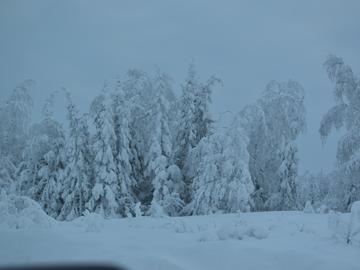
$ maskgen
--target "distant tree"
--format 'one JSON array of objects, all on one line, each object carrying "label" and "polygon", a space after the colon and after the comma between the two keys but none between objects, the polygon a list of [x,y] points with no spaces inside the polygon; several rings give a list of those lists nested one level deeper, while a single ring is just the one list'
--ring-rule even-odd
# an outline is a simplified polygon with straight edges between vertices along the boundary
[{"label": "distant tree", "polygon": [[30,95],[30,88],[34,85],[34,81],[30,80],[26,80],[16,87],[12,92],[10,96],[0,108],[0,152],[3,157],[6,156],[14,165],[18,165],[21,161],[22,156],[22,152],[26,146],[27,134],[30,122],[32,109],[33,105],[33,101]]},{"label": "distant tree", "polygon": [[14,89],[8,99],[0,103],[0,185],[1,189],[9,193],[14,193],[17,185],[18,185],[18,179],[17,175],[18,167],[22,161],[23,157],[23,152],[26,147],[33,103],[30,93],[31,88],[35,82],[28,80],[23,82]]},{"label": "distant tree", "polygon": [[297,200],[298,208],[302,209],[305,205],[308,200],[316,209],[322,207],[320,206],[325,205],[330,208],[335,209],[337,207],[334,203],[334,199],[337,200],[334,196],[335,192],[332,190],[334,187],[334,191],[341,187],[335,187],[334,183],[335,184],[337,177],[334,173],[325,174],[321,171],[320,173],[314,174],[307,172],[299,176],[296,180]]}]

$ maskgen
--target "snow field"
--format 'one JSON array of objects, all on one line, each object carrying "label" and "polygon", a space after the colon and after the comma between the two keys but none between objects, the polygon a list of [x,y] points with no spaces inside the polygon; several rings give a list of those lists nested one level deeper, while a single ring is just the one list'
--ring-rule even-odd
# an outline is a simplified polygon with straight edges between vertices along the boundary
[{"label": "snow field", "polygon": [[[70,222],[56,222],[50,227],[25,227],[18,229],[2,226],[0,233],[0,265],[24,265],[46,263],[78,263],[101,262],[124,266],[128,269],[140,270],[147,269],[288,269],[359,269],[359,261],[360,247],[354,244],[348,244],[340,238],[332,237],[336,234],[329,224],[333,214],[310,214],[298,212],[266,212],[258,213],[225,214],[187,217],[158,218],[144,217],[106,220],[95,214],[90,214]],[[344,222],[351,220],[351,214],[343,214],[336,216]]]}]

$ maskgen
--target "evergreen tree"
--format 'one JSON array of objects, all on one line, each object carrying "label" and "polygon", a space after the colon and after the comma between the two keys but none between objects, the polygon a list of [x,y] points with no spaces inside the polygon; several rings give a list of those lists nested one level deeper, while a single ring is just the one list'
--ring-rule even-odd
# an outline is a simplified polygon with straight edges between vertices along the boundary
[{"label": "evergreen tree", "polygon": [[176,162],[180,169],[183,170],[186,165],[186,161],[190,152],[192,148],[196,146],[196,134],[194,125],[195,117],[195,106],[197,83],[196,74],[193,66],[191,65],[188,71],[188,76],[186,80],[184,85],[182,85],[182,92],[179,109],[180,110],[179,117],[179,121],[178,132],[176,142],[177,145]]},{"label": "evergreen tree", "polygon": [[69,92],[65,91],[67,102],[67,116],[69,123],[69,136],[67,142],[67,163],[65,173],[66,180],[64,180],[63,187],[62,196],[64,203],[59,219],[64,220],[70,220],[80,216],[84,213],[88,201],[90,196],[93,183],[93,171],[92,167],[93,157],[90,146],[90,137],[87,120],[85,115],[81,116],[80,115],[73,101]]},{"label": "evergreen tree", "polygon": [[[143,208],[147,208],[151,204],[152,196],[152,184],[150,180],[145,177],[145,157],[148,149],[149,131],[148,133],[149,118],[151,110],[152,90],[151,82],[146,73],[135,69],[132,69],[127,72],[126,80],[120,86],[124,94],[126,104],[130,114],[128,123],[130,139],[129,143],[130,153],[130,162],[132,169],[132,173],[133,177],[136,181],[136,185],[134,188],[134,192],[136,197],[140,202]],[[142,209],[145,211],[148,209]]]},{"label": "evergreen tree", "polygon": [[130,115],[131,117],[130,104],[126,100],[124,91],[121,85],[117,85],[115,92],[112,95],[112,111],[115,137],[116,141],[115,146],[115,159],[119,186],[120,208],[121,215],[124,216],[135,215],[135,206],[137,201],[134,190],[136,187],[136,180],[134,177],[134,169],[132,167],[131,161],[135,159],[133,156],[134,152],[131,148],[131,143],[132,139],[130,133]]},{"label": "evergreen tree", "polygon": [[[179,188],[183,185],[177,181],[181,180],[172,178],[173,175],[168,172],[172,155],[172,143],[171,134],[169,128],[169,122],[168,115],[170,106],[169,101],[166,97],[166,92],[171,90],[168,78],[163,74],[158,74],[154,82],[154,90],[153,111],[151,114],[151,123],[150,144],[147,157],[146,176],[150,178],[154,189],[150,212],[157,213],[154,212],[162,212],[168,215],[176,215],[184,204],[180,198],[180,192]],[[175,171],[176,169],[174,164],[170,171]]]},{"label": "evergreen tree", "polygon": [[27,195],[40,203],[46,213],[56,218],[59,214],[62,207],[61,191],[61,187],[64,176],[64,170],[66,162],[65,155],[65,135],[61,124],[54,119],[51,108],[54,96],[53,95],[47,100],[43,110],[43,118],[41,122],[33,125],[30,131],[30,137],[27,147],[24,152],[24,160],[20,167],[20,179],[19,190],[22,194]]},{"label": "evergreen tree", "polygon": [[191,165],[189,162],[189,156],[193,148],[197,146],[201,139],[211,134],[211,126],[213,121],[210,116],[209,107],[211,100],[211,94],[213,86],[220,81],[214,77],[212,77],[204,84],[200,83],[198,79],[193,65],[190,65],[185,83],[182,86],[182,95],[179,102],[179,124],[177,129],[178,131],[175,142],[176,146],[175,162],[183,173],[184,181],[186,187],[182,195],[183,200],[188,204],[191,200],[192,192],[188,189],[190,188],[193,176],[188,173],[192,171]]},{"label": "evergreen tree", "polygon": [[116,139],[113,127],[113,119],[105,98],[105,94],[100,94],[92,103],[91,108],[91,112],[93,116],[96,131],[94,141],[93,150],[95,154],[94,163],[94,178],[95,180],[88,206],[90,210],[100,214],[106,217],[112,217],[120,215],[120,209],[119,200],[120,188],[118,184],[117,169],[113,150],[115,149]]}]

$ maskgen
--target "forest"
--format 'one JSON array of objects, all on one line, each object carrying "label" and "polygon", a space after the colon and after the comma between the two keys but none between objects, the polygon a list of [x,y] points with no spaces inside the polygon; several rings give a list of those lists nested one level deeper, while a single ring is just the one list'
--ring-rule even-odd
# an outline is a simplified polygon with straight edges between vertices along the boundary
[{"label": "forest", "polygon": [[[11,195],[28,197],[37,202],[47,214],[58,220],[71,220],[89,213],[97,213],[106,218],[148,216],[154,217],[200,215],[219,213],[302,210],[305,206],[319,212],[336,211],[349,211],[352,203],[360,199],[360,80],[339,56],[330,55],[324,63],[324,71],[333,85],[333,89],[329,89],[329,95],[334,95],[334,105],[326,111],[319,125],[319,133],[326,148],[326,139],[333,130],[343,130],[344,134],[338,142],[336,158],[337,165],[330,174],[298,174],[298,136],[306,131],[306,110],[305,105],[306,91],[299,82],[290,80],[284,82],[272,81],[267,84],[257,101],[240,109],[226,128],[220,128],[211,115],[212,93],[222,87],[222,80],[214,76],[204,81],[199,80],[194,64],[189,66],[186,79],[181,85],[174,86],[169,75],[158,71],[152,76],[140,70],[130,69],[127,73],[105,85],[91,104],[87,113],[81,113],[70,92],[64,88],[50,94],[42,108],[42,120],[36,123],[32,122],[33,101],[30,94],[35,82],[27,80],[18,85],[9,97],[0,103],[0,182],[1,198]],[[64,125],[54,117],[53,106],[61,96],[66,98],[67,123]],[[177,86],[181,91],[181,95],[174,95]]]}]

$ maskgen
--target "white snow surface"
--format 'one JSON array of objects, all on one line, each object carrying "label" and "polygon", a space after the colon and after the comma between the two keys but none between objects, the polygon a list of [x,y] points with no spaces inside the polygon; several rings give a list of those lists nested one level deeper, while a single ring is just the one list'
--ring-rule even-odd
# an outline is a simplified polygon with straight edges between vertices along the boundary
[{"label": "white snow surface", "polygon": [[[290,269],[295,270],[299,269],[336,270],[359,269],[360,257],[360,246],[349,244],[333,237],[333,233],[328,221],[331,214],[308,214],[300,212],[267,212],[261,213],[221,214],[203,216],[160,218],[142,217],[122,219],[103,219],[100,215],[90,214],[70,222],[55,222],[49,227],[23,227],[17,228],[0,225],[0,267],[6,266],[63,263],[103,263],[123,266],[128,270],[157,269],[171,270],[190,269],[206,270],[259,269]],[[350,214],[341,214],[342,220],[350,220]]]}]

